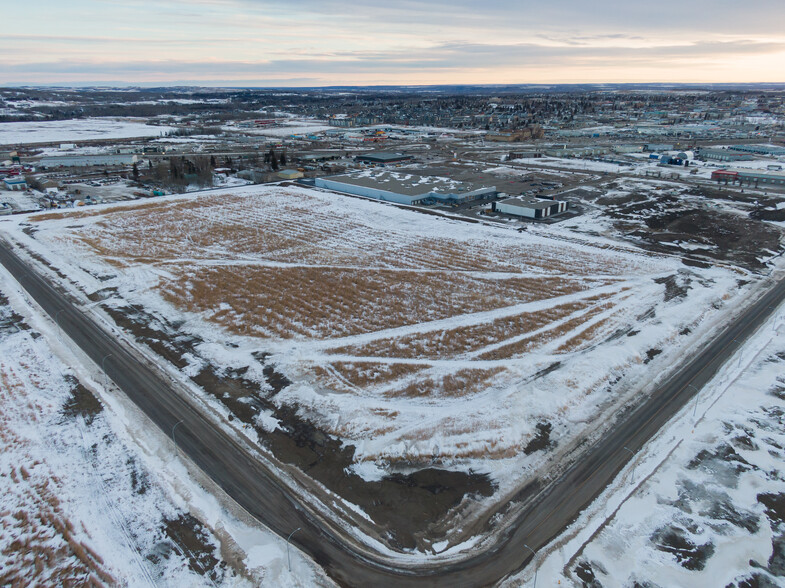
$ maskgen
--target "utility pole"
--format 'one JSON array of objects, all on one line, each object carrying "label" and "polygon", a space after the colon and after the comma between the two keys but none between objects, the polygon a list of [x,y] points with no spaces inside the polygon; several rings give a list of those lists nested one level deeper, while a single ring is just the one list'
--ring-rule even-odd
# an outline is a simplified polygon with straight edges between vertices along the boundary
[{"label": "utility pole", "polygon": [[287,553],[288,569],[290,573],[291,571],[291,564],[289,546],[292,535],[301,529],[299,526],[298,528],[291,532],[287,538]]},{"label": "utility pole", "polygon": [[533,588],[536,588],[537,578],[538,568],[536,567],[536,562],[533,561],[536,557],[536,552],[530,547],[526,544],[522,545],[531,552],[533,556],[532,560],[535,565]]}]

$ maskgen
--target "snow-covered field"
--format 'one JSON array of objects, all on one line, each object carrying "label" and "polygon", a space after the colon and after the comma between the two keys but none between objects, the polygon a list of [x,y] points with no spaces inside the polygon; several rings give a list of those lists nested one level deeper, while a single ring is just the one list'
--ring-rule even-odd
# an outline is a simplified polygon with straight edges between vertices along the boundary
[{"label": "snow-covered field", "polygon": [[148,125],[140,119],[125,119],[91,118],[92,119],[32,122],[16,122],[0,123],[0,145],[17,145],[52,142],[70,143],[87,140],[156,137],[174,129],[173,127]]},{"label": "snow-covered field", "polygon": [[636,458],[584,515],[562,536],[540,554],[535,565],[504,585],[521,586],[533,580],[534,567],[538,567],[538,586],[662,586],[686,588],[697,586],[785,586],[785,478],[782,471],[785,442],[785,308],[781,307],[774,316],[699,394],[697,403],[690,403]]},{"label": "snow-covered field", "polygon": [[[119,207],[33,217],[34,237],[14,229],[15,238],[43,256],[88,292],[116,287],[120,296],[172,320],[186,321],[187,329],[204,340],[192,370],[208,362],[222,369],[248,369],[246,377],[262,379],[252,355],[262,349],[293,383],[275,396],[275,403],[294,406],[325,432],[353,446],[356,473],[373,480],[401,464],[485,471],[506,491],[586,434],[596,433],[598,415],[631,399],[633,394],[676,359],[685,345],[692,344],[725,320],[726,310],[757,284],[753,275],[717,266],[706,269],[684,267],[679,258],[639,251],[605,238],[573,238],[564,230],[518,231],[439,219],[373,202],[302,189],[270,187],[251,187]],[[259,420],[268,429],[277,425],[267,412]],[[750,283],[741,289],[737,280],[743,277]]]},{"label": "snow-covered field", "polygon": [[0,586],[84,586],[325,586],[331,584],[314,565],[292,548],[291,573],[288,569],[285,541],[266,530],[247,524],[223,508],[187,471],[175,449],[161,433],[148,425],[111,388],[103,389],[103,379],[65,348],[55,326],[31,309],[10,275],[0,268],[0,433]]},{"label": "snow-covered field", "polygon": [[[294,119],[292,120],[281,121],[283,126],[278,127],[241,129],[244,133],[273,137],[288,137],[292,135],[300,135],[318,133],[333,128],[321,121],[316,121],[305,119]],[[227,126],[223,129],[232,130],[238,130],[233,126]]]}]

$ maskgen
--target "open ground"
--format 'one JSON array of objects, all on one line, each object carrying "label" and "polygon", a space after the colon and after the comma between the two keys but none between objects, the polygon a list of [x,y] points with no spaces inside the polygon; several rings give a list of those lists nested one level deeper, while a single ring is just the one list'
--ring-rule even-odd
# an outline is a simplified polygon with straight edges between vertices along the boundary
[{"label": "open ground", "polygon": [[[260,445],[299,467],[339,495],[351,511],[385,529],[389,547],[435,553],[471,546],[471,540],[455,523],[455,513],[478,517],[492,504],[534,479],[610,424],[604,417],[634,400],[688,346],[700,342],[727,318],[732,302],[757,287],[758,277],[740,266],[685,266],[680,258],[601,238],[559,238],[432,217],[376,203],[293,187],[256,187],[69,213],[35,215],[12,231],[15,239],[96,302],[120,325],[171,361],[240,422],[256,428]],[[413,500],[431,500],[427,533],[405,508],[392,514],[386,495],[408,484]]]}]

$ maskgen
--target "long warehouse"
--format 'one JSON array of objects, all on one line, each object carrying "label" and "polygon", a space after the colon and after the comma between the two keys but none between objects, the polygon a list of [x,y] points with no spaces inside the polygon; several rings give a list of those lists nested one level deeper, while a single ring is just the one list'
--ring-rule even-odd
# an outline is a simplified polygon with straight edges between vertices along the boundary
[{"label": "long warehouse", "polygon": [[422,176],[400,172],[367,170],[358,173],[316,178],[315,185],[319,187],[394,203],[414,205],[425,204],[455,204],[493,198],[497,193],[496,186],[484,186],[458,181],[448,178],[432,176]]}]

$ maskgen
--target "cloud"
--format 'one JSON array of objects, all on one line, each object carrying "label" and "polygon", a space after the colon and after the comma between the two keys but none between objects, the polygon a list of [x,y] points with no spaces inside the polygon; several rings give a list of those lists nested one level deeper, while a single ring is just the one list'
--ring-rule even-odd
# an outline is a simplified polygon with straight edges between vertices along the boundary
[{"label": "cloud", "polygon": [[[532,34],[538,30],[571,30],[576,33],[612,31],[621,34],[632,31],[645,31],[656,34],[674,31],[709,31],[715,33],[745,34],[750,32],[780,34],[785,16],[785,4],[779,0],[757,0],[745,3],[734,0],[659,0],[655,1],[605,0],[601,2],[581,0],[498,0],[482,3],[471,0],[400,0],[384,3],[373,0],[355,0],[349,4],[342,0],[291,0],[285,2],[266,0],[204,0],[204,4],[212,4],[225,10],[230,5],[253,14],[292,14],[302,19],[335,17],[336,22],[371,24],[378,28],[400,24],[410,27],[421,25],[443,29],[458,26],[488,27],[497,31],[517,30],[524,34]],[[191,0],[180,0],[187,5]]]},{"label": "cloud", "polygon": [[[762,43],[750,41],[711,42],[643,48],[552,46],[527,43],[511,44],[482,44],[467,42],[446,43],[434,46],[425,51],[419,50],[333,52],[319,56],[287,59],[201,61],[164,60],[124,61],[109,63],[98,61],[55,61],[21,64],[0,64],[0,75],[12,81],[21,75],[60,78],[66,76],[95,78],[102,76],[132,80],[200,78],[274,80],[319,80],[323,83],[370,74],[378,77],[398,80],[409,72],[436,73],[500,69],[506,71],[517,68],[542,68],[631,66],[668,67],[703,60],[717,61],[731,56],[772,54],[785,52],[785,43]],[[511,80],[518,83],[528,80]]]},{"label": "cloud", "polygon": [[[461,83],[472,77],[536,83],[544,70],[551,79],[585,75],[618,79],[619,72],[637,68],[660,75],[688,76],[698,63],[704,70],[718,71],[725,65],[758,56],[765,58],[784,51],[785,1],[763,0],[748,3],[726,0],[660,0],[653,2],[562,0],[497,0],[480,4],[473,0],[401,0],[385,3],[374,0],[287,0],[73,0],[68,3],[12,3],[6,15],[19,26],[0,37],[0,82],[23,79],[43,83],[49,80],[124,79],[131,81],[178,79],[297,80],[312,79],[328,85],[348,81],[407,83],[407,74],[418,83],[431,73],[442,84],[451,76]],[[782,75],[781,67],[765,72],[767,76]]]}]

